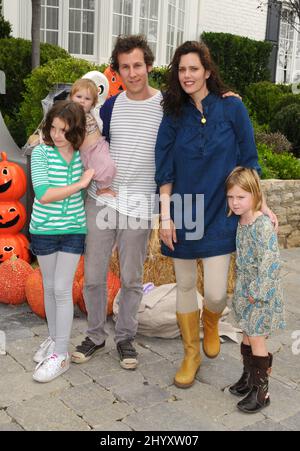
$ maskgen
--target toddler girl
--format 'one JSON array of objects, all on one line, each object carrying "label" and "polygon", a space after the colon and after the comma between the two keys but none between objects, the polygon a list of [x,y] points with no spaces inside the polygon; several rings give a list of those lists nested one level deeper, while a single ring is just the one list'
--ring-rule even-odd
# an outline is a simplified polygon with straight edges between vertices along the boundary
[{"label": "toddler girl", "polygon": [[81,105],[86,113],[86,133],[84,141],[80,148],[82,161],[85,168],[93,168],[95,172],[94,179],[97,186],[99,195],[108,194],[115,197],[115,193],[110,188],[112,181],[116,174],[116,167],[109,153],[109,146],[106,140],[101,134],[98,126],[98,122],[91,112],[96,105],[98,100],[98,93],[96,85],[92,80],[86,79],[80,79],[73,84],[70,96],[70,100]]}]

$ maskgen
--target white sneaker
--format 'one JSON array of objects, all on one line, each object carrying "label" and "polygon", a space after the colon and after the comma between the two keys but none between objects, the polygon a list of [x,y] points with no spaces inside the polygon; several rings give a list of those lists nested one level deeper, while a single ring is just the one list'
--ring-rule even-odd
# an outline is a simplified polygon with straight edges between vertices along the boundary
[{"label": "white sneaker", "polygon": [[53,380],[68,370],[70,366],[70,359],[69,354],[53,354],[47,358],[43,361],[38,364],[33,375],[34,380],[41,383],[45,383],[49,382]]},{"label": "white sneaker", "polygon": [[51,337],[48,337],[40,346],[39,348],[34,355],[33,360],[34,362],[39,363],[45,360],[45,359],[53,354],[55,347],[55,343],[52,339]]}]

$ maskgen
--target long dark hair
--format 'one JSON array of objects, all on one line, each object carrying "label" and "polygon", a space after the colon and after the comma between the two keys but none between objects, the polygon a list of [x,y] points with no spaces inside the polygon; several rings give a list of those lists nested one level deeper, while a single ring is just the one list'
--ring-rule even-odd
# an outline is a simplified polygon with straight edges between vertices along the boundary
[{"label": "long dark hair", "polygon": [[52,124],[54,119],[58,118],[64,121],[66,125],[68,125],[69,129],[65,134],[65,138],[73,145],[74,150],[78,150],[82,144],[84,140],[86,131],[85,129],[86,125],[86,116],[84,110],[81,105],[78,104],[71,101],[57,101],[48,113],[46,117],[43,125],[42,130],[44,141],[47,145],[53,146],[54,144],[51,138],[50,133]]},{"label": "long dark hair", "polygon": [[190,53],[196,53],[199,57],[202,64],[205,70],[210,71],[211,75],[207,81],[207,87],[210,92],[220,96],[227,90],[219,75],[218,70],[213,61],[208,47],[203,43],[195,41],[188,41],[178,47],[174,55],[173,59],[168,68],[168,75],[166,87],[166,90],[162,104],[165,114],[169,115],[180,116],[183,106],[190,100],[190,96],[184,92],[179,81],[179,68],[181,57]]}]

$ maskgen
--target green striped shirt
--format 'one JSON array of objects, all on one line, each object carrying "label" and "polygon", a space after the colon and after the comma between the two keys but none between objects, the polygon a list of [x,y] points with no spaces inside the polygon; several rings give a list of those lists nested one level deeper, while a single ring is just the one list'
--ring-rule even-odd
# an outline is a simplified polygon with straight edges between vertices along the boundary
[{"label": "green striped shirt", "polygon": [[40,200],[45,194],[49,188],[58,188],[70,185],[79,181],[83,172],[83,166],[80,157],[80,153],[76,151],[71,162],[68,164],[61,155],[56,147],[48,146],[44,144],[38,146],[33,150],[31,158],[31,166],[32,180],[35,196],[30,225],[30,233],[40,235],[82,234],[87,233],[86,224],[86,218],[82,193],[78,192],[63,200],[44,205],[40,203]]}]

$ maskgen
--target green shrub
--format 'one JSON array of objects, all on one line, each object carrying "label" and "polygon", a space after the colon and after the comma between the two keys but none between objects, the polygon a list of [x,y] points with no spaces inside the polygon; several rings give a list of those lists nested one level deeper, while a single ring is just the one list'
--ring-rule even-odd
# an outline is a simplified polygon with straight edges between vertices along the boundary
[{"label": "green shrub", "polygon": [[289,94],[287,94],[281,97],[276,104],[276,112],[278,112],[282,109],[290,105],[294,105],[295,104],[300,105],[300,94],[296,95],[291,93]]},{"label": "green shrub", "polygon": [[277,112],[271,122],[271,131],[279,131],[284,134],[287,138],[293,145],[293,152],[296,156],[300,156],[300,102],[298,102],[284,107]]},{"label": "green shrub", "polygon": [[300,179],[300,161],[290,154],[286,153],[282,154],[277,154],[273,153],[269,147],[264,144],[258,144],[259,162],[262,168],[262,178],[265,179],[271,178],[287,180]]},{"label": "green shrub", "polygon": [[59,59],[51,61],[47,64],[34,70],[31,75],[25,81],[26,90],[24,94],[24,99],[21,105],[20,112],[18,116],[18,120],[22,122],[25,133],[25,139],[23,145],[26,141],[26,137],[33,133],[43,118],[43,113],[41,104],[41,100],[46,97],[56,83],[71,83],[80,78],[86,73],[92,70],[100,70],[102,66],[96,66],[85,60],[73,58],[66,59]]},{"label": "green shrub", "polygon": [[250,84],[265,80],[270,80],[270,73],[268,67],[272,46],[270,43],[263,41],[258,41],[247,38],[225,33],[210,33],[204,32],[201,37],[211,51],[212,56],[220,71],[222,78],[228,86],[236,90],[244,96],[247,87]]},{"label": "green shrub", "polygon": [[286,153],[290,153],[292,149],[292,145],[288,140],[283,134],[278,132],[274,133],[270,133],[263,131],[259,130],[255,130],[255,134],[256,142],[259,144],[264,144],[271,148],[274,153],[279,153],[277,154]]},{"label": "green shrub", "polygon": [[152,87],[161,90],[163,90],[166,84],[167,78],[167,74],[168,68],[166,67],[156,67],[152,69],[152,70],[149,77],[149,82]]},{"label": "green shrub", "polygon": [[255,118],[259,125],[266,124],[270,124],[271,120],[273,119],[274,115],[277,110],[277,106],[281,99],[287,96],[291,93],[291,86],[281,85],[265,81],[263,82],[251,84],[246,88],[244,101],[249,111],[251,117]]},{"label": "green shrub", "polygon": [[0,39],[5,38],[9,38],[11,35],[12,27],[10,23],[4,19],[4,18],[1,11],[2,11],[2,1],[0,0]]},{"label": "green shrub", "polygon": [[[27,40],[21,39],[10,38],[8,39],[0,39],[0,70],[4,71],[6,75],[6,95],[0,97],[0,107],[2,114],[6,114],[10,117],[16,113],[22,100],[22,94],[24,90],[24,82],[26,78],[31,72],[31,42]],[[41,43],[41,65],[42,65],[57,58],[67,58],[71,56],[62,48],[53,45]]]}]

